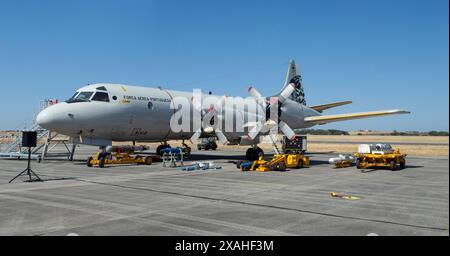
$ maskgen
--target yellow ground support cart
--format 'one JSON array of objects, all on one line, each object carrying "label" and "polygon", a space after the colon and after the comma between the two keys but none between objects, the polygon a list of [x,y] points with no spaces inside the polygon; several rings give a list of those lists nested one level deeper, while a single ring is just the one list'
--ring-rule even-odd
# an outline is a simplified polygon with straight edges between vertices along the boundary
[{"label": "yellow ground support cart", "polygon": [[390,150],[386,151],[381,150],[374,150],[369,153],[363,153],[359,152],[354,155],[356,159],[356,167],[359,169],[363,169],[367,168],[376,167],[388,168],[392,170],[403,169],[406,167],[406,154],[402,154],[398,148],[394,150]]},{"label": "yellow ground support cart", "polygon": [[264,160],[261,156],[257,161],[246,162],[240,163],[240,169],[243,171],[257,171],[261,172],[278,170],[279,171],[284,171],[288,168],[301,168],[309,165],[309,157],[302,154],[275,154],[271,161]]},{"label": "yellow ground support cart", "polygon": [[139,155],[133,155],[137,147],[131,146],[127,146],[117,147],[115,146],[111,148],[107,148],[107,150],[102,150],[98,151],[95,155],[88,158],[87,162],[87,166],[90,167],[94,166],[98,166],[102,169],[105,165],[116,164],[140,164],[151,165],[153,161],[153,157],[154,158],[159,156],[149,156],[143,157]]},{"label": "yellow ground support cart", "polygon": [[352,164],[353,163],[347,160],[343,160],[343,161],[336,163],[335,164],[335,168],[343,168],[350,167]]}]

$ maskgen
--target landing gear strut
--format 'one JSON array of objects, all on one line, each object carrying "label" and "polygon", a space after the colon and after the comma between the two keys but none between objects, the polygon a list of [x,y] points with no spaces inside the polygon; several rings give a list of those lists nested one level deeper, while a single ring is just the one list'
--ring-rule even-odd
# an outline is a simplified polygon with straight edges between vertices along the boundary
[{"label": "landing gear strut", "polygon": [[182,141],[182,145],[183,151],[186,156],[189,156],[191,152],[191,147],[190,147],[184,142],[184,138]]},{"label": "landing gear strut", "polygon": [[260,159],[258,158],[264,156],[264,153],[262,149],[256,146],[249,148],[246,152],[246,160],[250,161],[254,161]]},{"label": "landing gear strut", "polygon": [[172,147],[168,144],[166,143],[168,142],[164,142],[164,143],[158,146],[156,150],[156,154],[160,156],[162,156],[163,155],[161,151],[161,150],[166,148],[170,148]]}]

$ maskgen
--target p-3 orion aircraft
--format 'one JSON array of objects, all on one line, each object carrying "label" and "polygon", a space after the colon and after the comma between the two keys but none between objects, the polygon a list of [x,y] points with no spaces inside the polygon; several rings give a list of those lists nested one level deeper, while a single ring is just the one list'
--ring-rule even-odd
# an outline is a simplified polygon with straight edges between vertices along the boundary
[{"label": "p-3 orion aircraft", "polygon": [[[166,141],[190,139],[193,143],[199,138],[216,136],[223,144],[231,144],[250,145],[246,155],[248,159],[253,159],[262,154],[262,150],[258,146],[262,135],[268,135],[272,127],[277,127],[276,133],[280,132],[292,139],[295,135],[294,130],[340,121],[396,114],[406,114],[411,112],[397,109],[346,114],[322,115],[324,110],[352,103],[351,101],[344,101],[321,105],[307,106],[301,76],[297,66],[292,59],[289,65],[284,85],[280,92],[271,97],[263,97],[254,87],[250,87],[248,91],[257,107],[251,108],[241,105],[235,105],[231,108],[224,103],[238,97],[212,95],[200,93],[202,99],[206,98],[213,99],[214,104],[207,104],[194,100],[193,93],[155,88],[106,83],[92,84],[78,89],[72,97],[64,102],[50,106],[39,113],[36,118],[37,123],[43,128],[72,137],[75,143],[106,147],[114,141],[163,142],[157,149],[158,155],[163,148],[170,147]],[[193,111],[198,110],[203,124],[206,119],[207,125],[194,130],[193,118],[189,123],[190,130],[173,130],[173,117],[177,115],[182,118],[178,108],[174,106],[174,101],[181,98],[188,102]],[[226,110],[237,120],[231,129],[220,129],[214,123],[220,123],[225,115]],[[276,119],[272,118],[270,113],[276,113]]]}]

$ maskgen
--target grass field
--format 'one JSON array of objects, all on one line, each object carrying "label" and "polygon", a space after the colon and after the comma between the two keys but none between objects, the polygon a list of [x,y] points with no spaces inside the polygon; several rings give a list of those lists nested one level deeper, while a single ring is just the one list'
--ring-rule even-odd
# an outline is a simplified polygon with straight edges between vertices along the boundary
[{"label": "grass field", "polygon": [[[397,145],[391,142],[392,148],[399,148],[401,153],[405,153],[409,155],[416,156],[449,156],[449,146],[439,145]],[[357,152],[358,148],[358,144],[348,144],[326,143],[308,143],[308,151],[315,152],[325,152],[348,153],[352,153]]]},{"label": "grass field", "polygon": [[308,140],[313,141],[339,142],[345,141],[350,142],[362,142],[360,141],[369,142],[382,142],[394,144],[397,143],[408,143],[431,144],[438,144],[449,143],[449,136],[376,136],[370,135],[366,136],[350,135],[308,135]]},{"label": "grass field", "polygon": [[[327,136],[311,135],[307,137],[309,141],[308,146],[308,151],[319,152],[327,152],[331,151],[348,153],[357,151],[359,143],[368,142],[389,143],[395,148],[399,148],[403,152],[409,155],[424,156],[449,156],[449,137],[445,136],[435,136],[437,137],[429,136]],[[349,144],[335,143],[338,142],[353,142],[356,144]],[[315,144],[314,141],[318,141]],[[407,144],[401,144],[403,143],[409,143]]]},{"label": "grass field", "polygon": [[[367,136],[349,135],[343,136],[321,135],[308,135],[308,151],[313,152],[347,153],[353,153],[357,152],[359,143],[389,143],[395,148],[399,148],[401,152],[414,156],[449,156],[449,137],[415,136]],[[226,147],[219,145],[219,148],[229,149],[246,148],[249,146],[230,145]],[[263,143],[259,146],[267,151],[268,150],[272,150],[272,144],[268,143]],[[169,141],[169,143],[172,147],[181,146],[181,141]],[[149,143],[152,147],[156,147],[159,143]],[[407,144],[395,144],[397,143],[409,143]]]}]

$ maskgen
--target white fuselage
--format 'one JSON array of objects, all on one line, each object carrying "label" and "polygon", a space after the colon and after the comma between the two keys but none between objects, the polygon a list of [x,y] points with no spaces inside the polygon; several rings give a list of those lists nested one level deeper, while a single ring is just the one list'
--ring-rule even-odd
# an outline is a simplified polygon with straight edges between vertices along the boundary
[{"label": "white fuselage", "polygon": [[[94,84],[79,89],[72,100],[48,107],[39,114],[36,119],[41,127],[75,138],[81,138],[85,144],[102,145],[107,145],[114,141],[147,141],[151,142],[184,139],[189,139],[194,131],[192,130],[174,132],[171,128],[171,118],[177,110],[172,106],[173,98],[182,97],[192,102],[193,93],[154,88],[112,84]],[[242,124],[234,124],[237,128],[232,131],[223,130],[225,134],[232,143],[241,143],[248,132],[248,128],[241,128],[243,124],[252,119],[260,120],[265,117],[265,113],[257,112],[236,106],[231,111],[236,120],[241,120]],[[293,101],[288,101],[283,106],[285,110],[280,118],[287,123],[294,129],[304,128],[303,119],[307,116],[319,115],[318,112]],[[202,97],[218,101],[221,96],[202,94]],[[83,98],[79,95],[84,92],[89,97]],[[104,97],[93,96],[98,93]],[[80,101],[75,97],[80,97]]]}]

